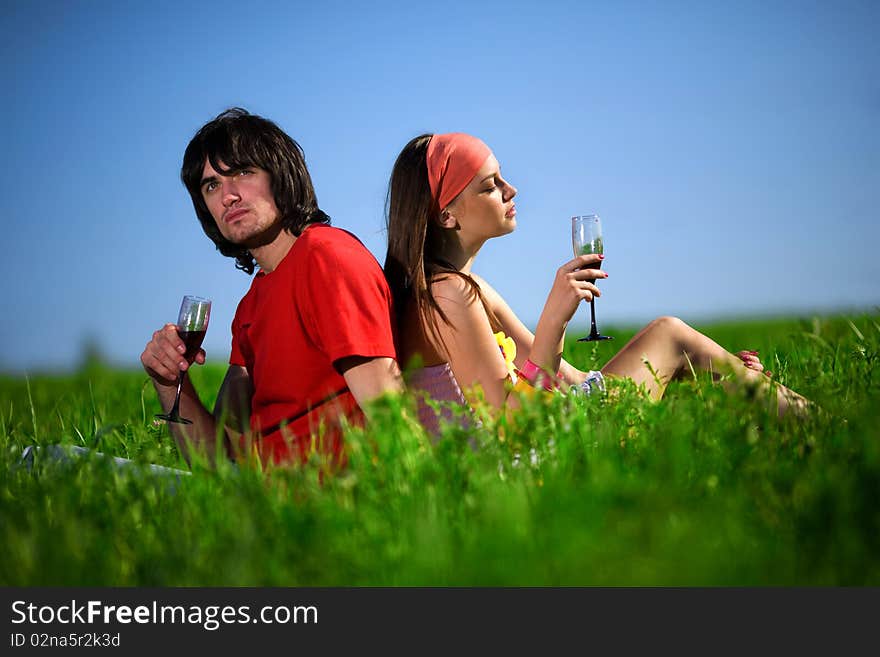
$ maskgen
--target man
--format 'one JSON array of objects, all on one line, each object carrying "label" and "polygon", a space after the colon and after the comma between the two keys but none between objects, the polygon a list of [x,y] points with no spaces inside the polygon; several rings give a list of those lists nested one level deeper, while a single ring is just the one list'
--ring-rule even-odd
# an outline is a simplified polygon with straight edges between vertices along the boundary
[{"label": "man", "polygon": [[[378,262],[352,234],[330,226],[330,218],[320,211],[300,146],[272,122],[237,108],[226,110],[199,130],[186,149],[180,174],[204,230],[223,255],[236,259],[236,267],[250,274],[260,266],[248,292],[240,302],[233,323],[230,363],[212,414],[203,406],[187,376],[181,396],[180,415],[193,420],[193,425],[168,424],[187,461],[190,445],[205,450],[210,459],[216,452],[218,435],[228,456],[249,456],[254,449],[263,461],[277,463],[305,460],[314,449],[338,463],[344,460],[340,426],[342,419],[358,425],[364,418],[361,405],[383,393],[402,390],[393,341],[391,296]],[[172,323],[155,332],[141,356],[141,362],[152,379],[166,413],[174,401],[178,373],[190,367],[183,357],[185,348]],[[206,359],[202,350],[194,360],[201,365]]]}]

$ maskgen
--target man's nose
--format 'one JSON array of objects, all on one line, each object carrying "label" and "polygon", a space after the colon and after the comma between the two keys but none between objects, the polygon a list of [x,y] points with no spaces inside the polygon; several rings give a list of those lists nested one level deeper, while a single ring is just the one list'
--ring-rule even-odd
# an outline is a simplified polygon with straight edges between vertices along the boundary
[{"label": "man's nose", "polygon": [[223,204],[227,207],[240,200],[240,196],[233,180],[224,180],[222,184],[222,191],[223,193],[222,198]]}]

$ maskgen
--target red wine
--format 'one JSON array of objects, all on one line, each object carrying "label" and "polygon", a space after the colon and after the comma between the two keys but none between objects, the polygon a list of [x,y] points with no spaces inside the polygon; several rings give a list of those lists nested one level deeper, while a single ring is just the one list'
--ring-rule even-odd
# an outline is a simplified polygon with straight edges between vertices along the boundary
[{"label": "red wine", "polygon": [[206,333],[206,330],[194,331],[183,331],[179,329],[177,331],[179,336],[186,346],[186,350],[184,357],[188,363],[192,363],[199,350]]},{"label": "red wine", "polygon": [[[596,238],[592,242],[588,242],[579,248],[575,244],[575,255],[603,254],[603,244],[601,236]],[[589,265],[588,268],[593,269],[601,269],[602,262],[601,260],[596,263]]]}]

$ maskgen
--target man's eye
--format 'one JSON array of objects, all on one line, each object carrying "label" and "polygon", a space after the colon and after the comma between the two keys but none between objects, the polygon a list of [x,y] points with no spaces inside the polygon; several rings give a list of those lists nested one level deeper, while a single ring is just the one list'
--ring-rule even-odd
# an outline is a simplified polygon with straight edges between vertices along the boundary
[{"label": "man's eye", "polygon": [[251,170],[243,169],[238,172],[237,175],[242,176],[247,175],[251,175],[253,172]]},{"label": "man's eye", "polygon": [[214,191],[217,187],[217,183],[215,182],[210,182],[205,185],[205,191],[208,192]]}]

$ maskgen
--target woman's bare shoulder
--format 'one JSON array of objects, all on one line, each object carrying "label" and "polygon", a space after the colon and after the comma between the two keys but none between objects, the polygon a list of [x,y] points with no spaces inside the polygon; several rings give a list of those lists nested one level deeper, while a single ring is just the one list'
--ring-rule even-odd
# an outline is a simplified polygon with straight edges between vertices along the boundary
[{"label": "woman's bare shoulder", "polygon": [[480,288],[481,292],[489,299],[501,298],[499,293],[495,290],[487,280],[478,274],[472,272],[471,277],[477,284]]},{"label": "woman's bare shoulder", "polygon": [[473,280],[482,288],[486,287],[487,288],[492,288],[485,279],[477,273],[471,272],[470,275]]},{"label": "woman's bare shoulder", "polygon": [[436,301],[442,306],[442,301],[446,301],[465,306],[472,304],[476,300],[476,296],[473,286],[468,282],[464,276],[454,273],[440,273],[433,277],[430,284],[432,293]]}]

